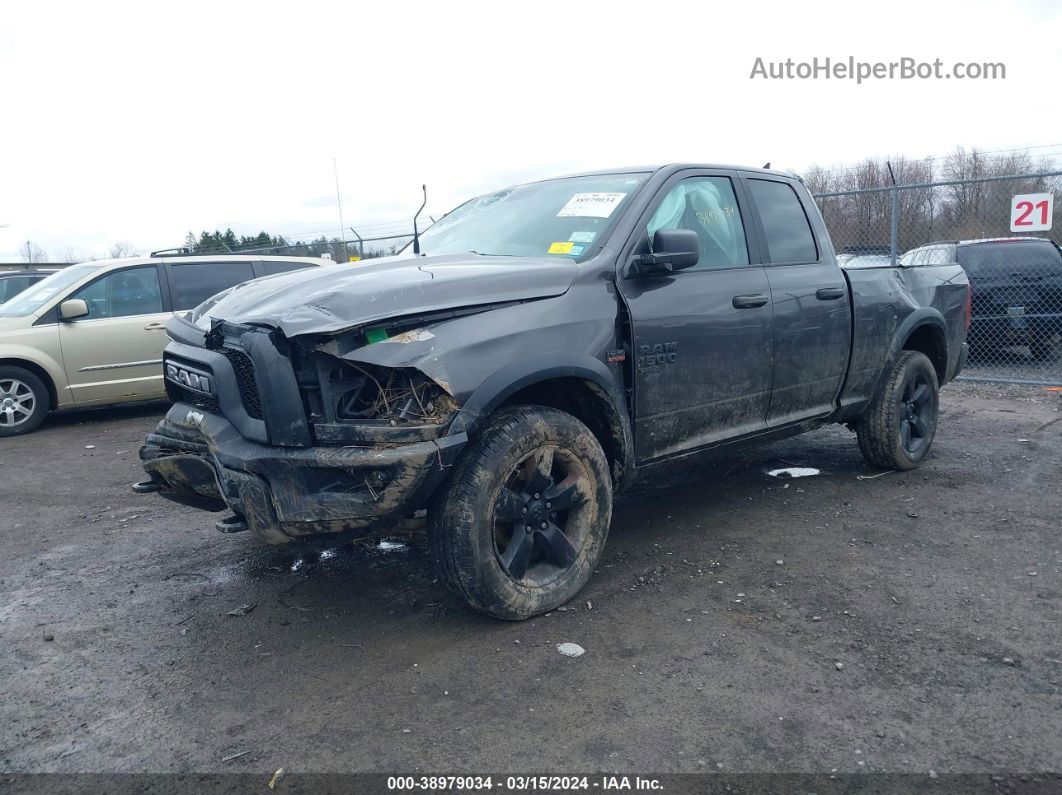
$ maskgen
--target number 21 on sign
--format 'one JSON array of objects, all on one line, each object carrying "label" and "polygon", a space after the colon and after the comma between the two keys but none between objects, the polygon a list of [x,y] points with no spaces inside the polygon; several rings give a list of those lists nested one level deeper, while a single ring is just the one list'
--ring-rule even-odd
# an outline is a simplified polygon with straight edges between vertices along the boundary
[{"label": "number 21 on sign", "polygon": [[1026,231],[1046,231],[1051,229],[1053,213],[1053,193],[1020,194],[1012,197],[1010,223],[1010,229],[1015,232]]}]

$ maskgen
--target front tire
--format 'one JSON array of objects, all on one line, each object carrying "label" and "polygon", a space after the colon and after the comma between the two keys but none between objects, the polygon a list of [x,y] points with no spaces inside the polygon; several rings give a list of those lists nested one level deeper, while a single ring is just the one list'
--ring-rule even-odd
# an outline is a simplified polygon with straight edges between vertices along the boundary
[{"label": "front tire", "polygon": [[865,460],[874,466],[898,470],[910,470],[918,467],[928,454],[936,431],[939,407],[939,385],[935,368],[925,354],[915,351],[902,351],[888,375],[884,387],[856,423],[859,446]]},{"label": "front tire", "polygon": [[446,484],[435,497],[429,513],[429,539],[445,582],[475,609],[506,620],[522,620],[554,609],[574,597],[589,579],[599,559],[607,537],[611,517],[612,486],[608,463],[597,439],[581,421],[563,411],[539,406],[519,406],[501,410],[468,448]]},{"label": "front tire", "polygon": [[0,366],[0,438],[14,436],[31,432],[40,426],[49,410],[50,404],[49,392],[40,378],[30,371],[20,367],[10,366]]}]

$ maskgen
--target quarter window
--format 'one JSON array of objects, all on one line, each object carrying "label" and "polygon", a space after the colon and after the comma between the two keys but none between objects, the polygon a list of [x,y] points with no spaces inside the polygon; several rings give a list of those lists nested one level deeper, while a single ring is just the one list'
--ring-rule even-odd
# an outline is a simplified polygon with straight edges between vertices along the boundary
[{"label": "quarter window", "polygon": [[159,313],[163,312],[161,292],[156,266],[148,266],[117,271],[104,276],[80,290],[70,297],[84,300],[89,308],[88,319],[110,318]]},{"label": "quarter window", "polygon": [[929,249],[921,248],[905,254],[900,263],[911,267],[917,267],[925,265],[929,254]]},{"label": "quarter window", "polygon": [[725,177],[696,177],[682,180],[671,189],[654,212],[647,225],[647,232],[650,244],[656,231],[663,229],[687,229],[695,231],[698,237],[700,258],[695,268],[699,269],[736,267],[749,264],[748,252],[744,228],[731,181]]},{"label": "quarter window", "polygon": [[198,262],[170,263],[170,269],[174,290],[174,311],[186,311],[194,308],[212,296],[237,284],[254,278],[253,267],[250,261],[240,262]]},{"label": "quarter window", "polygon": [[954,258],[947,247],[935,247],[930,249],[926,259],[925,264],[930,265],[941,265],[948,264],[954,261]]},{"label": "quarter window", "polygon": [[788,183],[750,178],[747,182],[763,225],[769,256],[771,263],[806,263],[818,261],[817,249],[807,216],[794,189]]}]

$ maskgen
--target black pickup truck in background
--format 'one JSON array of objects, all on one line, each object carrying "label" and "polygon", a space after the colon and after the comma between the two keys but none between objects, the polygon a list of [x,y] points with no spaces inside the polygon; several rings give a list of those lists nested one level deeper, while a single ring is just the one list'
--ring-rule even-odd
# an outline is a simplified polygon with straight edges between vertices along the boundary
[{"label": "black pickup truck in background", "polygon": [[663,460],[739,445],[772,441],[836,422],[855,429],[863,456],[875,466],[909,470],[926,458],[936,429],[939,387],[957,375],[965,360],[971,298],[966,274],[956,263],[840,268],[817,207],[800,179],[783,172],[721,166],[672,165],[584,174],[512,187],[468,201],[429,228],[419,239],[420,252],[261,279],[220,294],[170,326],[164,369],[173,406],[140,452],[149,479],[134,488],[198,507],[233,512],[217,526],[224,531],[248,530],[264,542],[340,541],[384,529],[426,508],[429,539],[445,580],[474,607],[504,619],[521,619],[550,610],[573,597],[589,578],[607,537],[614,495],[638,470]]}]

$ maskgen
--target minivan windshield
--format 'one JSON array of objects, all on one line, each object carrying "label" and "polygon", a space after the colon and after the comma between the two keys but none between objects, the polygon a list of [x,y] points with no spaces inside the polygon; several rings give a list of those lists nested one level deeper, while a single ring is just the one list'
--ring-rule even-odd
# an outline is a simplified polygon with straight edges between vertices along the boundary
[{"label": "minivan windshield", "polygon": [[16,317],[25,316],[35,313],[58,294],[84,277],[98,270],[100,266],[95,264],[87,263],[67,267],[38,282],[0,306],[0,317]]},{"label": "minivan windshield", "polygon": [[[511,187],[473,199],[459,206],[420,234],[420,253],[428,255],[472,253],[486,255],[533,257],[561,257],[579,261],[588,257],[602,244],[624,208],[649,175],[645,173],[624,173],[555,179]],[[402,252],[409,254],[413,249],[408,245]]]}]

